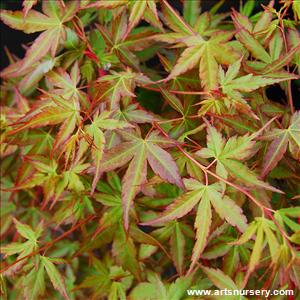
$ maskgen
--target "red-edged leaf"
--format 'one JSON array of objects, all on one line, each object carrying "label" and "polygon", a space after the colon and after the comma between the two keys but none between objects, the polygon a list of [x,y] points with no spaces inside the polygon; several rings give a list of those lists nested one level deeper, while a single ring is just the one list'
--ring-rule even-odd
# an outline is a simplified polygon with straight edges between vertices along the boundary
[{"label": "red-edged leaf", "polygon": [[135,154],[123,178],[122,183],[122,201],[124,220],[124,226],[127,231],[129,224],[129,213],[132,202],[136,195],[140,190],[142,184],[146,182],[147,168],[146,151],[144,145],[141,146]]},{"label": "red-edged leaf", "polygon": [[190,271],[192,270],[199,259],[202,253],[205,248],[207,241],[207,237],[208,237],[211,224],[212,216],[210,200],[207,195],[207,192],[205,191],[202,198],[201,202],[199,204],[196,217],[194,226],[196,229],[196,241],[194,245],[192,256],[191,260]]},{"label": "red-edged leaf", "polygon": [[263,164],[262,177],[266,176],[278,163],[281,160],[287,149],[288,143],[288,132],[283,132],[279,137],[272,141],[264,158]]},{"label": "red-edged leaf", "polygon": [[176,223],[173,230],[170,241],[171,247],[171,255],[177,270],[180,275],[182,275],[184,271],[185,255],[185,239],[184,234],[181,229],[180,224],[176,222]]},{"label": "red-edged leaf", "polygon": [[172,204],[168,206],[164,212],[163,211],[162,215],[155,219],[143,223],[140,225],[154,225],[160,223],[162,223],[179,218],[189,213],[200,200],[203,194],[204,190],[205,189],[199,189],[197,190],[196,190],[185,193],[177,198]]},{"label": "red-edged leaf", "polygon": [[125,142],[114,147],[108,151],[104,153],[101,163],[101,172],[106,172],[111,171],[126,164],[126,163],[130,161],[134,154],[136,150],[137,146],[136,144],[129,142]]},{"label": "red-edged leaf", "polygon": [[182,53],[176,64],[169,75],[166,80],[168,80],[177,76],[195,67],[199,61],[202,54],[202,46],[196,46],[185,49]]},{"label": "red-edged leaf", "polygon": [[166,180],[171,183],[173,183],[182,188],[184,188],[184,186],[181,178],[179,172],[178,168],[171,155],[167,152],[161,148],[154,144],[148,142],[147,145],[147,158],[150,165],[154,172],[160,176],[161,178]]}]

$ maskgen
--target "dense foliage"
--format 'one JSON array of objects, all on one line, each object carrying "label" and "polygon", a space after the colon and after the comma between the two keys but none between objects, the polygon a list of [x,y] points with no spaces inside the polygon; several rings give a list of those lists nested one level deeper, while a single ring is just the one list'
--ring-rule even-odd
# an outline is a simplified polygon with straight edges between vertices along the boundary
[{"label": "dense foliage", "polygon": [[[26,46],[26,56],[21,59],[6,51],[11,64],[2,71],[1,106],[1,236],[2,270],[0,291],[4,299],[87,299],[176,300],[188,298],[186,289],[243,289],[300,289],[300,208],[299,204],[300,194],[300,114],[293,105],[292,83],[297,87],[300,70],[300,38],[296,27],[300,16],[300,1],[287,0],[261,7],[258,1],[247,1],[237,10],[219,13],[223,0],[211,6],[210,10],[201,11],[200,1],[183,1],[177,11],[168,0],[33,1],[23,0],[23,11],[1,10],[1,19],[6,25],[29,34],[40,33],[33,43]],[[268,90],[271,85],[284,96],[276,103]]]}]

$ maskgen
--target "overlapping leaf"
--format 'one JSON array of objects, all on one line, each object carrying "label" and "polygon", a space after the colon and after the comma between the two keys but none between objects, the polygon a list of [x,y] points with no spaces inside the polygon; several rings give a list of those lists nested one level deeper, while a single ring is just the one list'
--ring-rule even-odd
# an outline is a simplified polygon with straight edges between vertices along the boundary
[{"label": "overlapping leaf", "polygon": [[[188,190],[190,191],[180,196],[170,205],[166,209],[161,216],[153,220],[141,224],[146,225],[152,225],[180,218],[187,214],[199,203],[196,215],[195,223],[194,225],[196,229],[196,242],[194,246],[193,254],[191,260],[190,270],[194,267],[200,256],[205,248],[207,242],[207,238],[210,230],[212,215],[211,206],[213,207],[222,219],[224,219],[232,225],[237,226],[242,232],[247,228],[246,219],[241,210],[230,198],[226,196],[223,198],[220,192],[220,186],[217,184],[206,186],[195,180],[191,179],[189,180],[185,180],[185,184]],[[227,214],[230,210],[231,214]]]},{"label": "overlapping leaf", "polygon": [[30,33],[43,31],[28,50],[27,50],[25,58],[14,65],[10,65],[6,70],[2,71],[2,77],[8,70],[15,69],[17,64],[17,69],[13,74],[13,76],[18,76],[20,72],[26,70],[33,64],[42,58],[50,51],[52,56],[54,57],[61,38],[64,34],[65,29],[63,23],[70,21],[74,16],[78,9],[79,4],[78,1],[72,1],[63,7],[60,3],[48,1],[43,3],[43,13],[31,9],[24,18],[22,11],[15,11],[15,12],[4,10],[1,13],[1,20],[12,28],[23,31],[26,33]]},{"label": "overlapping leaf", "polygon": [[254,136],[245,135],[240,137],[236,136],[230,137],[226,143],[225,139],[222,136],[215,128],[208,124],[207,148],[200,149],[197,153],[199,156],[207,158],[214,157],[217,162],[216,171],[221,177],[226,178],[228,177],[228,173],[247,185],[262,187],[269,190],[279,191],[268,184],[260,180],[257,175],[244,164],[239,162],[248,159],[255,154],[256,150],[255,145],[257,144],[253,140]]},{"label": "overlapping leaf", "polygon": [[176,164],[173,160],[171,155],[161,148],[170,147],[173,145],[172,141],[163,138],[155,132],[151,133],[148,138],[143,139],[134,131],[129,132],[120,132],[126,140],[132,140],[120,144],[104,154],[100,168],[101,172],[113,170],[131,161],[122,181],[122,196],[124,215],[124,223],[126,228],[128,228],[129,218],[129,212],[132,201],[140,190],[142,184],[146,182],[147,170],[147,161],[154,172],[164,179],[181,187],[184,187]]}]

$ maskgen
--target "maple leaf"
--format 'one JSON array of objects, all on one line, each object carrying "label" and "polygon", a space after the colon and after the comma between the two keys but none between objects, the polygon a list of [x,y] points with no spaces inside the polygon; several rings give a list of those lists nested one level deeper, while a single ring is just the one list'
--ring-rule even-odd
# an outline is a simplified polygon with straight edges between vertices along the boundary
[{"label": "maple leaf", "polygon": [[229,66],[229,67],[226,73],[224,71],[220,66],[219,73],[219,83],[223,94],[228,97],[223,100],[225,105],[230,109],[232,105],[238,110],[243,110],[252,114],[256,119],[257,117],[253,113],[251,108],[244,98],[243,93],[248,93],[256,90],[259,88],[269,85],[296,78],[295,74],[289,74],[283,77],[266,77],[259,75],[255,75],[251,73],[243,76],[239,77],[238,76],[241,66],[241,60],[240,60]]},{"label": "maple leaf", "polygon": [[132,131],[120,131],[120,133],[126,141],[113,148],[104,154],[100,166],[101,172],[105,172],[110,171],[122,166],[128,162],[131,161],[122,181],[122,198],[125,228],[128,228],[129,216],[129,212],[132,201],[140,190],[142,184],[146,182],[147,178],[147,161],[154,172],[167,181],[175,184],[182,188],[184,187],[176,164],[173,160],[171,155],[161,148],[170,147],[174,144],[172,141],[162,137],[155,131],[149,134],[148,138],[142,139],[139,133]]},{"label": "maple leaf", "polygon": [[[77,61],[72,67],[69,74],[64,70],[60,68],[53,70],[55,71],[51,71],[47,74],[47,78],[52,85],[53,85],[53,87],[50,91],[54,94],[59,95],[66,99],[71,99],[74,101],[78,102],[78,100],[84,98],[84,94],[77,88],[78,83],[79,85],[80,77],[80,73]],[[77,102],[76,105],[78,105]]]},{"label": "maple leaf", "polygon": [[218,72],[219,64],[223,64],[228,65],[236,61],[240,56],[232,49],[228,43],[232,36],[232,33],[217,32],[208,40],[203,39],[200,35],[193,36],[181,39],[183,40],[181,41],[189,47],[183,51],[174,68],[166,79],[168,80],[177,76],[193,68],[199,63],[199,77],[201,81],[201,85],[208,91],[218,89]]},{"label": "maple leaf", "polygon": [[185,248],[186,244],[186,236],[189,232],[193,239],[193,233],[191,229],[188,225],[182,222],[174,221],[172,222],[168,222],[164,226],[152,231],[151,235],[158,239],[162,244],[169,240],[170,246],[170,250],[173,261],[176,268],[179,274],[183,274],[185,267],[185,258],[186,252]]},{"label": "maple leaf", "polygon": [[[19,235],[28,241],[22,243],[20,242],[14,242],[7,245],[1,245],[0,252],[8,256],[18,254],[17,260],[18,259],[24,258],[28,255],[33,251],[35,251],[38,247],[38,241],[43,231],[42,223],[37,226],[34,230],[28,225],[17,220],[18,219],[13,219],[16,229]],[[26,259],[22,261],[18,262],[14,269],[10,272],[16,272],[22,265],[26,263]]]},{"label": "maple leaf", "polygon": [[[290,48],[297,47],[299,46],[300,42],[300,37],[299,32],[295,29],[290,29],[288,33],[288,43]],[[300,74],[300,50],[298,49],[299,50],[295,53],[294,54],[292,58],[292,63],[294,63],[298,70],[298,74]]]},{"label": "maple leaf", "polygon": [[[42,58],[50,51],[52,57],[54,57],[61,39],[64,35],[65,29],[64,23],[70,21],[74,16],[78,9],[79,5],[79,1],[73,1],[69,2],[63,7],[60,2],[44,1],[42,7],[43,13],[33,10],[28,11],[27,15],[24,18],[22,11],[15,11],[1,10],[1,20],[6,24],[14,29],[21,30],[27,33],[31,33],[43,31],[27,51],[25,57],[21,62],[17,62],[18,66],[18,71],[14,72],[14,76],[19,76],[19,73],[23,71]],[[8,69],[14,68],[14,63],[6,68],[3,72],[7,72]]]},{"label": "maple leaf", "polygon": [[259,262],[264,248],[266,247],[265,238],[266,238],[273,264],[274,262],[275,264],[278,258],[279,243],[277,239],[275,234],[277,230],[276,226],[274,224],[271,220],[266,219],[262,217],[257,217],[249,226],[248,228],[234,244],[238,245],[246,243],[248,241],[256,234],[256,238],[255,241],[249,262],[248,270],[246,276],[246,280],[251,273],[252,273]]},{"label": "maple leaf", "polygon": [[[247,61],[246,64],[257,73],[263,74],[266,77],[279,77],[288,79],[291,75],[283,69],[292,59],[294,55],[299,49],[300,45],[297,44],[286,53],[281,54],[284,42],[280,31],[277,27],[278,19],[272,22],[272,14],[270,10],[265,10],[257,22],[254,27],[248,18],[234,11],[232,17],[235,26],[238,31],[236,35],[237,38],[253,56],[255,58],[261,61]],[[272,37],[270,44],[270,55],[261,43],[259,39],[262,34],[266,34],[266,38]],[[271,1],[269,5],[273,5]]]},{"label": "maple leaf", "polygon": [[47,273],[54,288],[57,290],[62,294],[65,299],[69,299],[68,295],[67,294],[66,289],[63,278],[53,263],[51,258],[43,256],[40,256],[42,267],[44,267]]},{"label": "maple leaf", "polygon": [[94,161],[95,165],[95,175],[93,180],[91,193],[93,193],[96,187],[97,182],[99,181],[101,164],[105,143],[105,139],[104,132],[100,129],[112,130],[116,129],[120,129],[133,126],[124,121],[117,120],[110,118],[111,113],[108,111],[104,111],[99,115],[95,114],[91,124],[86,126],[85,127],[84,131],[91,137],[92,141],[92,157]]},{"label": "maple leaf", "polygon": [[97,80],[97,84],[96,86],[97,92],[96,96],[96,101],[102,101],[107,100],[109,103],[111,109],[115,109],[118,108],[119,102],[122,97],[135,97],[135,94],[133,92],[137,83],[143,84],[151,82],[146,76],[140,73],[134,73],[129,69],[125,72],[114,72],[113,71],[111,75],[107,75]]},{"label": "maple leaf", "polygon": [[[234,281],[228,276],[218,269],[209,268],[207,267],[203,267],[203,271],[207,274],[208,278],[214,283],[214,285],[220,289],[237,290],[238,288]],[[234,299],[238,299],[241,297],[237,296],[235,297],[232,298]]]},{"label": "maple leaf", "polygon": [[257,142],[253,141],[255,134],[251,135],[237,136],[230,137],[226,143],[225,139],[222,136],[215,128],[208,124],[207,129],[208,133],[207,138],[207,148],[203,148],[195,153],[201,157],[206,158],[214,157],[217,160],[216,173],[226,179],[229,173],[233,176],[247,185],[252,186],[258,186],[272,191],[279,192],[280,191],[257,178],[257,175],[244,164],[240,162],[249,158],[254,155],[257,150],[255,146]]},{"label": "maple leaf", "polygon": [[59,96],[52,95],[52,102],[47,101],[43,102],[46,103],[39,108],[34,108],[30,110],[27,114],[16,122],[8,134],[12,135],[29,128],[33,128],[42,127],[48,125],[54,125],[62,123],[58,134],[55,139],[54,148],[55,149],[65,143],[74,130],[76,125],[80,122],[81,118],[80,116],[78,104],[75,100],[71,103]]},{"label": "maple leaf", "polygon": [[295,159],[299,161],[300,159],[300,113],[296,112],[291,118],[289,127],[286,129],[277,129],[279,128],[274,129],[269,133],[262,138],[272,141],[268,148],[268,150],[265,156],[263,164],[262,175],[263,177],[267,175],[272,169],[276,167],[276,166],[283,157],[289,144],[289,149],[291,154]]},{"label": "maple leaf", "polygon": [[116,112],[116,118],[121,119],[119,120],[124,121],[141,124],[142,123],[152,123],[152,122],[157,120],[156,116],[155,116],[149,112],[141,108],[137,103],[133,103],[133,104],[126,105],[126,107],[125,108],[121,110],[121,109]]},{"label": "maple leaf", "polygon": [[168,43],[180,42],[179,47],[186,46],[188,47],[181,54],[176,64],[169,75],[165,80],[169,80],[182,74],[189,70],[193,69],[199,63],[199,76],[202,87],[208,91],[218,89],[218,68],[219,64],[229,65],[238,59],[240,55],[232,46],[230,40],[234,33],[217,30],[210,34],[210,38],[201,35],[197,30],[199,24],[195,24],[194,28],[191,28],[171,6],[165,1],[163,1],[163,10],[166,24],[176,33],[157,34],[154,38]]},{"label": "maple leaf", "polygon": [[[128,28],[127,17],[125,13],[122,13],[116,17],[112,23],[111,30],[109,30],[103,26],[97,25],[98,31],[99,29],[100,36],[111,49],[110,56],[110,60],[112,55],[117,59],[136,70],[140,71],[140,66],[138,62],[138,59],[134,52],[135,51],[140,51],[148,47],[154,43],[153,38],[156,32],[154,29],[144,28],[140,28],[136,30],[129,34]],[[101,62],[105,62],[105,56],[103,52],[102,55],[97,54]],[[136,4],[140,3],[142,2],[137,0]],[[147,3],[144,0],[142,3]],[[95,52],[99,54],[99,51]]]},{"label": "maple leaf", "polygon": [[153,295],[153,299],[165,299],[180,300],[186,294],[186,290],[191,286],[194,274],[178,277],[175,281],[170,284],[166,284],[161,280],[159,276],[149,276],[149,281],[140,283],[131,291],[130,296],[131,300],[146,300],[148,296],[145,295],[145,291],[147,291],[147,295],[149,294]]},{"label": "maple leaf", "polygon": [[127,6],[130,11],[129,18],[129,23],[128,28],[125,32],[126,37],[130,31],[139,23],[142,18],[154,26],[162,30],[163,28],[161,23],[158,17],[158,14],[156,6],[157,1],[153,0],[147,0],[143,1],[135,0],[122,0],[120,1],[99,1],[90,5],[90,7],[98,7],[113,8],[118,7]]},{"label": "maple leaf", "polygon": [[277,211],[276,212],[274,215],[275,219],[282,224],[283,224],[294,232],[299,232],[300,228],[300,224],[297,223],[293,220],[291,219],[296,218],[300,218],[300,207],[293,207],[289,208],[283,208]]},{"label": "maple leaf", "polygon": [[181,195],[171,204],[166,208],[162,215],[155,219],[143,223],[140,225],[154,225],[183,217],[187,214],[199,203],[196,215],[194,226],[196,230],[196,242],[194,246],[193,254],[191,260],[190,271],[193,268],[205,248],[211,225],[212,214],[211,205],[214,208],[220,217],[232,225],[238,227],[239,231],[244,231],[247,227],[246,219],[242,212],[241,208],[236,205],[228,196],[222,196],[221,191],[221,187],[219,183],[207,186],[194,179],[185,179],[184,181],[186,188],[190,191]]}]

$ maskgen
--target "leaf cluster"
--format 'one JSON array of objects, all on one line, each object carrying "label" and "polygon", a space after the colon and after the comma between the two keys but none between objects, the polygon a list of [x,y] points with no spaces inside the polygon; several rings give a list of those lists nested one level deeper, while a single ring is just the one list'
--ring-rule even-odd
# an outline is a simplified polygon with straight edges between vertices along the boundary
[{"label": "leaf cluster", "polygon": [[[260,6],[259,1],[241,1],[239,9],[219,13],[223,0],[204,11],[200,0],[182,0],[179,12],[168,0],[91,0],[53,1],[23,0],[23,11],[1,10],[2,23],[27,34],[40,33],[33,43],[25,46],[26,54],[22,59],[7,50],[9,65],[1,71],[1,228],[1,266],[0,291],[2,299],[46,299],[173,300],[188,299],[187,289],[290,289],[296,291],[300,289],[300,163],[300,112],[295,109],[297,95],[292,94],[292,86],[299,87],[300,64],[299,1],[289,0]],[[282,92],[283,98],[278,102],[269,90],[270,86]]]}]

